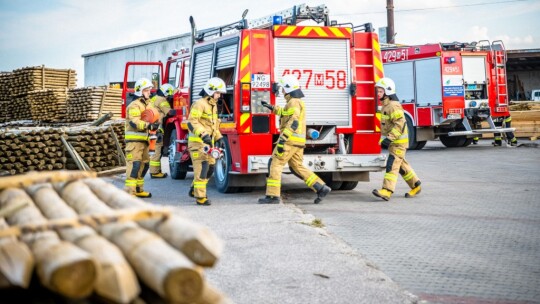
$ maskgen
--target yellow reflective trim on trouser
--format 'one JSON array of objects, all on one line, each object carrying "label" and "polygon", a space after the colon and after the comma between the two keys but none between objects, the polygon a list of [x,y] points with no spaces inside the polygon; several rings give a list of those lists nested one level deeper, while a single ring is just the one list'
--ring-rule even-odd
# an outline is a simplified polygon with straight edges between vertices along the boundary
[{"label": "yellow reflective trim on trouser", "polygon": [[390,180],[393,181],[397,181],[397,176],[391,173],[387,173],[384,175],[384,179]]},{"label": "yellow reflective trim on trouser", "polygon": [[147,123],[143,121],[140,121],[137,125],[137,127],[139,130],[146,129],[146,125]]},{"label": "yellow reflective trim on trouser", "polygon": [[125,140],[140,140],[144,141],[148,140],[148,136],[147,134],[141,135],[143,134],[130,134],[126,133],[124,137]]},{"label": "yellow reflective trim on trouser", "polygon": [[269,186],[280,187],[281,183],[281,181],[279,180],[267,179],[267,183],[266,181],[267,186]]},{"label": "yellow reflective trim on trouser", "polygon": [[305,183],[309,187],[313,186],[313,185],[317,179],[318,177],[317,175],[313,173],[313,174],[309,176]]},{"label": "yellow reflective trim on trouser", "polygon": [[160,167],[161,166],[161,162],[159,161],[150,161],[150,166],[156,167]]},{"label": "yellow reflective trim on trouser", "polygon": [[513,120],[511,119],[513,118],[509,117],[505,119],[504,122],[510,122]]},{"label": "yellow reflective trim on trouser", "polygon": [[137,179],[136,182],[137,186],[141,186],[144,185],[144,179]]},{"label": "yellow reflective trim on trouser", "polygon": [[193,183],[193,187],[196,188],[206,188],[207,182],[205,181],[197,181]]},{"label": "yellow reflective trim on trouser", "polygon": [[137,180],[126,180],[125,182],[125,186],[132,187],[133,187],[137,185]]},{"label": "yellow reflective trim on trouser", "polygon": [[393,119],[398,119],[404,117],[404,112],[400,110],[397,110],[393,112],[390,115],[390,117]]},{"label": "yellow reflective trim on trouser", "polygon": [[415,172],[414,171],[410,171],[410,172],[403,176],[403,178],[405,181],[409,181],[410,180],[415,176]]}]

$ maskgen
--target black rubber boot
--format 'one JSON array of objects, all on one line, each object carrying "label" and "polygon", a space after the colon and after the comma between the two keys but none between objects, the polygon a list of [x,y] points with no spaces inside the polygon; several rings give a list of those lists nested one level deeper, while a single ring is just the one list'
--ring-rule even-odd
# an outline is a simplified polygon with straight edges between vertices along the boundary
[{"label": "black rubber boot", "polygon": [[317,183],[313,186],[317,192],[317,197],[314,201],[315,204],[317,204],[321,202],[324,197],[328,195],[331,191],[331,188],[325,185],[318,183]]},{"label": "black rubber boot", "polygon": [[194,198],[195,197],[194,192],[194,186],[191,186],[188,194],[189,196]]},{"label": "black rubber boot", "polygon": [[281,203],[281,199],[279,197],[271,196],[265,196],[264,198],[260,198],[258,201],[259,204],[277,204]]}]

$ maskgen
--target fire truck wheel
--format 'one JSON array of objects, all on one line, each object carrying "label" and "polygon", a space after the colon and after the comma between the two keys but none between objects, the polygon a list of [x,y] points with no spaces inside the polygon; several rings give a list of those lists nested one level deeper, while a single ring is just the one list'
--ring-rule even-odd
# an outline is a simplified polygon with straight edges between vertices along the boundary
[{"label": "fire truck wheel", "polygon": [[466,147],[470,145],[471,143],[472,145],[473,139],[474,138],[467,138],[463,145],[463,147]]},{"label": "fire truck wheel", "polygon": [[344,181],[341,186],[339,190],[352,190],[356,188],[359,182],[357,181]]},{"label": "fire truck wheel", "polygon": [[224,193],[235,193],[239,191],[239,187],[233,187],[229,186],[231,183],[234,176],[228,173],[230,172],[232,161],[229,144],[227,138],[224,138],[224,142],[223,157],[217,160],[214,171],[214,180],[217,188],[219,192]]},{"label": "fire truck wheel", "polygon": [[175,157],[178,152],[176,146],[176,140],[177,138],[175,129],[171,133],[168,150],[168,154],[170,173],[172,179],[181,180],[185,179],[186,177],[189,165],[186,163],[182,163],[174,162]]},{"label": "fire truck wheel", "polygon": [[412,120],[409,116],[405,115],[407,124],[409,140],[409,150],[418,150],[422,149],[425,145],[427,141],[417,141],[416,138],[416,127],[413,125]]},{"label": "fire truck wheel", "polygon": [[317,173],[317,175],[333,190],[340,190],[343,184],[343,182],[341,181],[334,181],[332,178],[332,173],[325,172]]},{"label": "fire truck wheel", "polygon": [[450,148],[455,147],[461,147],[465,144],[466,140],[466,137],[464,136],[453,136],[441,135],[440,138],[440,140],[445,146]]}]

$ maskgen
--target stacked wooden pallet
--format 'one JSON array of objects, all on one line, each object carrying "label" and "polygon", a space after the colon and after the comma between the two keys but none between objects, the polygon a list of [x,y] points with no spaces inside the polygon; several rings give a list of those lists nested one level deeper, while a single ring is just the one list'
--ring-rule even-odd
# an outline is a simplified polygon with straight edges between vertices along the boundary
[{"label": "stacked wooden pallet", "polygon": [[124,139],[125,133],[125,120],[123,119],[118,119],[114,120],[108,121],[103,124],[104,126],[111,127],[114,131],[117,138],[122,148],[122,151],[125,151],[125,148],[126,144]]},{"label": "stacked wooden pallet", "polygon": [[30,108],[33,121],[45,121],[58,122],[65,121],[67,106],[68,88],[63,89],[50,89],[33,91],[28,93],[27,98]]},{"label": "stacked wooden pallet", "polygon": [[12,74],[11,72],[0,72],[0,123],[6,122],[11,120],[8,108],[10,100],[9,88],[10,78]]},{"label": "stacked wooden pallet", "polygon": [[[85,169],[98,172],[111,169],[118,166],[122,165],[123,162],[119,145],[117,145],[113,129],[109,127],[91,127],[86,126],[82,127],[66,129],[65,132],[68,149],[66,168],[74,170],[79,169]],[[73,151],[78,152],[73,154]]]},{"label": "stacked wooden pallet", "polygon": [[31,91],[50,89],[57,89],[74,88],[76,85],[76,74],[75,70],[67,69],[59,69],[47,68],[44,66],[39,67],[27,67],[14,70],[10,82],[9,91],[11,96],[19,96],[24,95]]},{"label": "stacked wooden pallet", "polygon": [[121,118],[122,97],[121,99],[122,90],[104,87],[84,87],[70,90],[69,95],[66,121],[88,121],[97,119],[103,114],[108,113],[112,113],[115,118]]},{"label": "stacked wooden pallet", "polygon": [[34,170],[46,170],[63,169],[66,161],[64,150],[61,140],[62,131],[58,129],[46,128],[36,128],[32,130],[13,130],[0,132],[0,173],[12,175]]},{"label": "stacked wooden pallet", "polygon": [[40,285],[68,299],[85,299],[93,293],[107,302],[121,303],[144,302],[157,302],[139,294],[142,288],[148,288],[163,300],[172,303],[230,303],[228,299],[205,279],[203,267],[213,267],[222,253],[222,243],[211,230],[167,209],[158,209],[135,198],[103,180],[92,178],[82,172],[62,172],[29,174],[25,176],[0,178],[0,211],[5,220],[0,223],[0,287],[17,287],[27,289],[26,296],[33,297],[30,282],[34,267]]}]

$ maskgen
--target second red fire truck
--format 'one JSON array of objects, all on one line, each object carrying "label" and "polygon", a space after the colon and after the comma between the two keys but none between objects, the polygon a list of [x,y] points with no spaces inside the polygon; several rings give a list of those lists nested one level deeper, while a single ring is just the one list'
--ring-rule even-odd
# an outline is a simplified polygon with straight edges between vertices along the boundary
[{"label": "second red fire truck", "polygon": [[[502,41],[481,41],[477,43],[444,43],[413,46],[386,46],[382,51],[385,76],[393,79],[396,84],[398,96],[406,113],[407,122],[409,127],[409,141],[411,149],[422,149],[428,140],[432,140],[438,137],[446,147],[457,147],[470,145],[474,137],[480,137],[482,134],[511,131],[515,129],[496,127],[495,122],[500,122],[509,115],[506,73],[506,53]],[[487,122],[488,128],[481,128],[482,122]]]}]

